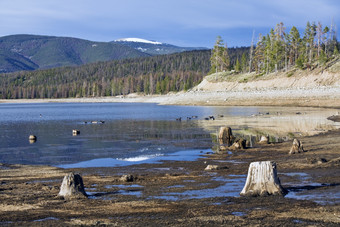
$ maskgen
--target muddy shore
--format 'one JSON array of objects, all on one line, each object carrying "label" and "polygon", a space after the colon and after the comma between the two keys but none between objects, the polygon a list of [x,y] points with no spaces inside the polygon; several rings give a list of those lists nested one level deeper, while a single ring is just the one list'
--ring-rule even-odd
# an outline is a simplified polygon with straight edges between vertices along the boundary
[{"label": "muddy shore", "polygon": [[[304,145],[306,152],[292,155],[288,154],[292,141],[274,144],[256,145],[255,147],[226,154],[203,154],[197,161],[168,161],[156,164],[146,164],[122,167],[74,169],[63,169],[46,166],[10,165],[0,164],[0,226],[67,226],[71,225],[98,226],[216,226],[224,225],[229,226],[340,226],[340,203],[339,198],[340,180],[340,130],[323,133],[315,136],[300,138]],[[243,186],[250,162],[270,160],[277,163],[278,175],[284,188],[289,190],[287,197],[276,196],[260,197],[242,197],[238,195]],[[65,200],[57,197],[63,177],[71,171],[82,175],[88,198],[77,200]],[[125,182],[120,179],[123,174],[130,174],[134,176],[133,182]],[[224,168],[211,171],[204,170],[208,164],[216,164]]]}]

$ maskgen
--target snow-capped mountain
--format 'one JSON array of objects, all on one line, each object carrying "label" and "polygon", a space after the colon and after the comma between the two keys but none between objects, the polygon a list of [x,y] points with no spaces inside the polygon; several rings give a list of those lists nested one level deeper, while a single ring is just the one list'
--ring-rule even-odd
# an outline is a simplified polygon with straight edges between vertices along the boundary
[{"label": "snow-capped mountain", "polygon": [[139,38],[125,38],[121,39],[118,39],[114,41],[113,42],[121,44],[127,46],[131,47],[137,50],[151,55],[155,55],[170,54],[180,52],[195,50],[199,50],[206,49],[208,48],[196,47],[179,47],[174,45],[153,41],[148,40]]},{"label": "snow-capped mountain", "polygon": [[123,38],[121,39],[115,40],[115,42],[132,42],[145,43],[159,45],[163,43],[160,42],[152,41],[144,39],[138,38]]}]

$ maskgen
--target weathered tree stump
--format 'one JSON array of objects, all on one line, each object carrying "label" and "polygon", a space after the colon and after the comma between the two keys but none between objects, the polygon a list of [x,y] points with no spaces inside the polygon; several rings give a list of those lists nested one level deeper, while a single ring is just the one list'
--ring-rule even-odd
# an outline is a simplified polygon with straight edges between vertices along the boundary
[{"label": "weathered tree stump", "polygon": [[220,127],[218,138],[219,140],[219,144],[222,145],[227,146],[231,146],[234,140],[234,136],[232,135],[232,131],[230,127]]},{"label": "weathered tree stump", "polygon": [[277,175],[276,164],[275,162],[267,161],[263,161],[261,162],[254,162],[250,163],[247,179],[244,187],[240,194],[242,196],[256,196],[277,195],[284,195],[288,192],[281,186],[280,181]]},{"label": "weathered tree stump", "polygon": [[29,142],[31,143],[35,143],[37,141],[37,137],[34,135],[30,135],[29,138]]},{"label": "weathered tree stump", "polygon": [[293,142],[293,144],[290,150],[289,154],[292,154],[304,152],[304,151],[303,147],[302,142],[298,141],[300,140],[294,139]]},{"label": "weathered tree stump", "polygon": [[269,136],[261,136],[260,141],[257,143],[262,144],[268,144],[269,142]]},{"label": "weathered tree stump", "polygon": [[79,174],[69,173],[63,179],[63,181],[61,185],[60,191],[58,195],[58,196],[66,198],[83,198],[87,197],[87,195],[85,191],[83,182],[82,178]]},{"label": "weathered tree stump", "polygon": [[72,130],[73,137],[74,136],[76,136],[80,134],[80,130],[77,130],[76,129]]},{"label": "weathered tree stump", "polygon": [[136,178],[132,175],[125,175],[121,176],[120,180],[124,182],[133,182],[135,179]]},{"label": "weathered tree stump", "polygon": [[240,138],[236,140],[235,141],[231,147],[229,148],[234,150],[241,149],[246,149],[246,145],[247,141],[245,139],[241,138]]}]

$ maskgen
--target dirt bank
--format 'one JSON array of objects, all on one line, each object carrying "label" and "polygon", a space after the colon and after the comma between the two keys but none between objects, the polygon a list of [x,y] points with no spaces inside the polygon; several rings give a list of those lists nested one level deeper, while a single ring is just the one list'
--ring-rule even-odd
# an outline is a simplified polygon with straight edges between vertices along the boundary
[{"label": "dirt bank", "polygon": [[[226,154],[206,154],[196,161],[182,161],[111,168],[63,169],[43,166],[9,165],[0,165],[0,224],[6,226],[65,226],[69,225],[100,226],[203,226],[217,226],[221,225],[234,226],[289,226],[293,225],[306,226],[340,226],[340,203],[339,198],[340,180],[340,149],[340,130],[301,139],[307,152],[293,155],[288,155],[292,141],[277,144],[257,145],[255,147]],[[238,194],[244,183],[250,161],[272,160],[277,163],[279,176],[283,186],[291,192],[285,197],[239,197]],[[82,175],[89,198],[80,200],[64,200],[57,197],[63,176],[71,170]],[[119,179],[124,174],[133,174],[134,182],[124,182]],[[212,171],[203,170],[209,164],[215,164],[225,168]]]}]

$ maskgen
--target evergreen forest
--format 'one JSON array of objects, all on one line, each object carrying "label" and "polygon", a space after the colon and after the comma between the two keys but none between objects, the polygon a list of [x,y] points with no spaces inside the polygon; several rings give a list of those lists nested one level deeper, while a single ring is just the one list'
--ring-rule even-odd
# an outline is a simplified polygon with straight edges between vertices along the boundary
[{"label": "evergreen forest", "polygon": [[267,74],[272,72],[287,71],[294,67],[302,69],[313,69],[315,61],[319,65],[323,65],[328,61],[339,55],[339,45],[336,34],[336,27],[333,23],[330,27],[324,26],[319,22],[314,23],[307,22],[305,29],[302,35],[294,25],[288,32],[282,21],[266,35],[259,34],[258,40],[256,44],[254,42],[254,36],[248,54],[244,53],[242,57],[237,59],[232,62],[228,52],[227,44],[223,42],[222,38],[218,36],[212,52],[211,61],[211,69],[210,73],[220,72],[233,70],[237,73],[255,72],[258,74]]},{"label": "evergreen forest", "polygon": [[324,26],[320,23],[308,23],[302,35],[296,27],[292,27],[288,33],[282,21],[266,35],[259,35],[257,43],[253,40],[250,47],[228,48],[219,35],[212,50],[197,50],[171,54],[92,63],[80,66],[54,68],[42,70],[13,72],[0,74],[0,99],[19,99],[24,98],[28,99],[43,98],[98,97],[124,95],[132,93],[155,94],[165,94],[171,92],[185,91],[200,83],[207,74],[226,71],[232,71],[236,73],[249,73],[254,72],[260,75],[299,68],[303,70],[308,70],[319,65],[324,64],[339,55],[339,44],[337,40],[335,26]]}]

